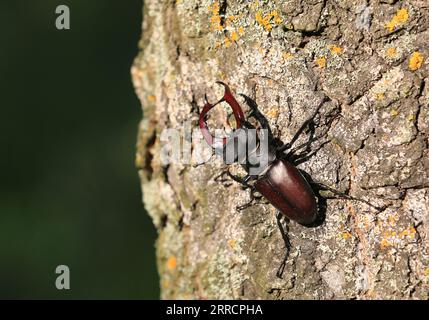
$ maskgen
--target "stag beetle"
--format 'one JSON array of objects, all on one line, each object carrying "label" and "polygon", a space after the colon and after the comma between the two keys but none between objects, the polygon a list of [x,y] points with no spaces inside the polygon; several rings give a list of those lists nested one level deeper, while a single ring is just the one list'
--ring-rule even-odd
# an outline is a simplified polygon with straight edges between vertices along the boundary
[{"label": "stag beetle", "polygon": [[[268,153],[268,162],[254,175],[249,174],[250,165],[248,159],[258,153],[259,147],[256,143],[256,150],[248,150],[244,156],[246,161],[240,162],[247,174],[244,178],[234,176],[227,170],[226,172],[231,178],[252,190],[250,203],[236,207],[242,209],[250,205],[253,199],[253,192],[257,191],[271,203],[279,212],[277,219],[282,215],[305,226],[311,226],[315,222],[318,215],[318,206],[315,194],[310,184],[300,171],[288,159],[300,147],[290,150],[287,155],[283,152],[290,149],[309,123],[315,117],[322,106],[329,99],[325,96],[320,102],[311,116],[303,123],[290,142],[279,147],[273,141],[272,136],[269,136]],[[251,129],[255,127],[247,121],[240,105],[232,94],[228,85],[222,82],[216,81],[225,88],[224,95],[219,101],[213,104],[208,101],[205,95],[205,104],[199,116],[199,127],[206,142],[220,154],[224,154],[224,150],[230,143],[234,143],[234,134],[217,141],[208,128],[207,121],[207,115],[210,110],[222,102],[226,102],[232,109],[236,124],[236,129]],[[248,118],[253,117],[262,125],[268,126],[265,119],[259,112],[248,96],[242,95],[252,110]],[[352,197],[322,184],[311,181],[320,187],[331,192],[340,197],[363,202],[373,207],[375,206],[364,200]],[[285,236],[284,230],[280,229],[288,251],[290,245],[289,241]],[[288,253],[287,253],[285,259],[277,274],[280,278]],[[235,158],[240,158],[240,154],[235,154]]]}]

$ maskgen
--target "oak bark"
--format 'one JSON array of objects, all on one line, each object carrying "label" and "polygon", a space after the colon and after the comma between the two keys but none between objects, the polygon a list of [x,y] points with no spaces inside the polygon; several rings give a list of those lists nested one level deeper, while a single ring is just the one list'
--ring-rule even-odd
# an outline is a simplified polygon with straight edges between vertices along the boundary
[{"label": "oak bark", "polygon": [[[386,0],[279,0],[275,1],[189,0],[144,0],[141,50],[132,68],[133,81],[143,108],[143,117],[139,129],[136,162],[141,180],[144,204],[158,231],[156,248],[162,298],[181,299],[330,299],[334,298],[385,299],[427,299],[429,295],[429,178],[428,138],[429,132],[429,44],[429,6],[425,0],[404,1]],[[291,222],[286,226],[292,247],[282,280],[275,276],[283,257],[285,246],[277,226],[274,207],[262,202],[237,213],[235,206],[249,200],[249,193],[234,182],[215,182],[214,178],[225,166],[216,156],[203,165],[195,166],[179,163],[164,165],[160,162],[161,143],[160,136],[164,128],[182,129],[187,120],[197,129],[197,110],[203,108],[205,92],[213,102],[223,94],[215,80],[222,80],[230,85],[235,95],[242,92],[254,99],[268,120],[274,135],[285,144],[313,111],[322,96],[330,97],[315,120],[313,134],[328,132],[312,144],[313,155],[298,166],[315,180],[385,208],[380,212],[363,203],[341,199],[328,199],[324,222],[311,229]],[[299,141],[305,142],[313,132],[308,129]],[[340,115],[329,122],[333,113]]]}]

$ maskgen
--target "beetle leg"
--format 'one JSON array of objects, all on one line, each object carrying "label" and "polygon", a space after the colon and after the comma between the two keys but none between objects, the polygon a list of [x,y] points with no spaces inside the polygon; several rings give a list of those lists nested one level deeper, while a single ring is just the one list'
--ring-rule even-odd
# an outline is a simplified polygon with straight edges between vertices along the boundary
[{"label": "beetle leg", "polygon": [[255,192],[255,188],[254,187],[250,187],[251,189],[250,196],[250,200],[246,203],[242,205],[236,206],[236,210],[240,211],[245,209],[251,206],[252,206],[253,203],[255,199],[254,192]]},{"label": "beetle leg", "polygon": [[293,137],[290,142],[277,149],[278,152],[282,152],[290,148],[299,137],[304,130],[315,117],[322,106],[328,99],[325,95],[322,100],[316,108],[312,115],[305,121],[304,122],[298,130]]},{"label": "beetle leg", "polygon": [[[328,127],[323,132],[316,136],[312,136],[309,140],[296,147],[295,147],[291,150],[289,150],[287,154],[285,156],[286,159],[296,154],[297,151],[304,148],[309,149],[311,144],[316,141],[320,139],[326,135],[330,129],[332,123],[339,115],[340,114],[336,114],[330,118],[325,124]],[[304,153],[303,155],[299,155],[299,157],[305,157]],[[326,144],[327,142],[326,141],[322,144]],[[290,143],[288,147],[289,149],[290,145]],[[305,153],[306,151],[302,152]]]},{"label": "beetle leg", "polygon": [[286,251],[283,260],[276,273],[276,276],[281,279],[283,275],[284,270],[286,266],[286,263],[290,253],[291,246],[289,238],[287,234],[287,230],[283,227],[281,220],[283,216],[279,211],[276,216],[277,223],[284,241]]},{"label": "beetle leg", "polygon": [[248,188],[252,187],[247,183],[250,181],[251,177],[250,175],[247,175],[243,178],[240,177],[232,174],[229,170],[228,168],[225,173],[233,180],[241,184],[247,188]]},{"label": "beetle leg", "polygon": [[316,149],[310,153],[306,153],[296,156],[294,154],[290,153],[289,152],[285,159],[289,159],[294,165],[298,165],[305,162],[313,156],[319,151],[327,144],[331,141],[329,140],[327,140],[320,144],[317,149]]},{"label": "beetle leg", "polygon": [[222,182],[229,181],[226,179],[219,179],[225,175],[228,175],[232,180],[241,184],[245,189],[250,188],[252,188],[252,186],[247,183],[253,178],[249,175],[247,175],[243,178],[240,177],[232,174],[229,170],[230,169],[227,169],[223,171],[218,175],[214,178],[214,181]]}]

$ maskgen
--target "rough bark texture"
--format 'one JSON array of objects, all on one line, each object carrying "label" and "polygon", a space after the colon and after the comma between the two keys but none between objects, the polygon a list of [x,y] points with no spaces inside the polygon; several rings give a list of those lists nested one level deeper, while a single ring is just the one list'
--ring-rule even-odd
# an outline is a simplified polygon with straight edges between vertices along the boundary
[{"label": "rough bark texture", "polygon": [[[429,133],[429,47],[429,6],[426,0],[403,1],[387,0],[281,0],[273,1],[191,0],[173,1],[145,0],[141,51],[132,69],[133,82],[143,107],[144,116],[140,126],[136,161],[141,179],[144,204],[159,234],[156,246],[162,298],[183,299],[261,299],[402,298],[427,299],[429,294],[429,180],[428,137]],[[312,149],[321,149],[299,166],[318,181],[387,209],[379,212],[362,203],[338,199],[327,200],[326,218],[319,227],[307,228],[290,221],[288,228],[292,249],[282,280],[275,276],[284,254],[284,243],[276,223],[274,207],[262,202],[238,213],[234,207],[249,200],[249,194],[236,183],[220,183],[213,180],[225,165],[216,157],[197,167],[181,164],[162,165],[160,161],[160,133],[165,128],[182,128],[185,121],[193,121],[192,126],[196,128],[197,112],[204,104],[204,92],[212,102],[223,93],[214,83],[217,79],[227,82],[235,94],[243,93],[253,98],[267,118],[275,136],[286,142],[313,111],[321,97],[327,96],[332,100],[325,104],[316,120],[315,133],[329,130],[325,138],[314,143]],[[331,124],[327,121],[334,110],[341,114]],[[310,133],[305,132],[300,142],[305,141]]]}]

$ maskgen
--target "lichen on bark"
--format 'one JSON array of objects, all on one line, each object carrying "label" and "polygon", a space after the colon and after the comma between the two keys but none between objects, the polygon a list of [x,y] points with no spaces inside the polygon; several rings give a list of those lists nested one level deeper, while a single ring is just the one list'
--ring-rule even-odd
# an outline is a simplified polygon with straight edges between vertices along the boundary
[{"label": "lichen on bark", "polygon": [[[156,246],[162,298],[205,299],[330,299],[334,298],[385,299],[427,299],[429,295],[429,163],[428,150],[429,120],[428,47],[429,7],[425,1],[301,0],[253,1],[211,0],[145,0],[141,50],[132,67],[132,78],[143,109],[143,118],[139,127],[136,162],[141,180],[144,204],[159,234]],[[268,120],[274,135],[286,143],[313,111],[323,95],[331,100],[323,106],[319,119],[321,131],[327,130],[327,142],[299,168],[311,175],[313,179],[385,208],[381,213],[362,203],[340,199],[328,199],[324,223],[315,228],[307,228],[292,222],[287,225],[292,248],[282,280],[275,275],[284,253],[284,243],[277,227],[274,208],[270,204],[260,203],[238,213],[235,206],[248,200],[248,193],[235,183],[221,184],[213,179],[225,165],[216,157],[198,167],[177,163],[163,166],[160,160],[161,133],[164,128],[181,129],[188,120],[196,128],[197,110],[203,106],[205,92],[213,102],[221,93],[215,84],[216,79],[228,82],[235,94],[243,93],[253,98]],[[333,110],[340,114],[328,127],[324,120]]]}]

